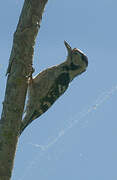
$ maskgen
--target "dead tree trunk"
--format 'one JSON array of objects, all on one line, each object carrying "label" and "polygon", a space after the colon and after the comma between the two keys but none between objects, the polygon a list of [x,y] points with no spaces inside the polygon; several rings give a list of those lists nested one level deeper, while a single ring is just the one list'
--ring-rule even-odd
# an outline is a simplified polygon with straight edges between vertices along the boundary
[{"label": "dead tree trunk", "polygon": [[5,99],[4,97],[3,108],[0,123],[0,180],[8,180],[11,178],[14,160],[19,133],[21,122],[25,101],[27,89],[27,81],[29,74],[30,76],[31,71],[35,41],[40,25],[44,8],[48,0],[25,0],[17,28],[14,34],[13,43],[9,64],[7,71],[8,77],[6,86]]}]

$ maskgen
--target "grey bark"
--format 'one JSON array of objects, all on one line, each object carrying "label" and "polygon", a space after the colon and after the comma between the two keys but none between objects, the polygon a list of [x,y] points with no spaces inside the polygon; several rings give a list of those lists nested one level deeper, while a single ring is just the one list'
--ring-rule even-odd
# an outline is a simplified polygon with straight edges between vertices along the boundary
[{"label": "grey bark", "polygon": [[25,0],[17,28],[14,34],[13,43],[9,64],[7,71],[8,76],[7,80],[5,96],[3,104],[3,108],[0,123],[0,180],[8,180],[11,178],[14,161],[15,154],[18,140],[19,133],[22,117],[25,101],[27,89],[27,80],[32,70],[32,64],[33,56],[35,41],[40,25],[44,8],[48,0]]}]

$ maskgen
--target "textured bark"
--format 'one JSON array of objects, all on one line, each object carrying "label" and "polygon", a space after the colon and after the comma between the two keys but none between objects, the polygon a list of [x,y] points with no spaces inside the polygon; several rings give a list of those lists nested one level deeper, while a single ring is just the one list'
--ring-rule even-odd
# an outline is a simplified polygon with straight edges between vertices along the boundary
[{"label": "textured bark", "polygon": [[25,0],[17,28],[14,34],[13,44],[10,58],[9,65],[7,71],[8,76],[6,88],[5,97],[3,104],[3,109],[0,122],[0,180],[9,180],[11,177],[13,166],[16,149],[21,122],[25,101],[27,89],[27,79],[31,72],[31,68],[33,56],[35,41],[38,31],[40,27],[40,24],[45,5],[46,4],[48,0]]}]

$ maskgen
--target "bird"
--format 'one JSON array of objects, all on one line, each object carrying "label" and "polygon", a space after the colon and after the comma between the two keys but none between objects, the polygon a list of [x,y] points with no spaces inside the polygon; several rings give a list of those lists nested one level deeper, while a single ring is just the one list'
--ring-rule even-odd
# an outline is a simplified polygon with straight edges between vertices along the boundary
[{"label": "bird", "polygon": [[28,99],[27,103],[24,117],[21,123],[20,131],[20,135],[24,130],[31,122],[39,117],[49,109],[53,104],[67,89],[71,81],[77,76],[81,74],[86,71],[88,64],[88,57],[80,50],[76,48],[72,49],[70,45],[65,41],[64,42],[66,49],[67,47],[67,52],[68,54],[66,60],[60,64],[46,69],[41,72],[34,77],[30,78],[28,85]]}]

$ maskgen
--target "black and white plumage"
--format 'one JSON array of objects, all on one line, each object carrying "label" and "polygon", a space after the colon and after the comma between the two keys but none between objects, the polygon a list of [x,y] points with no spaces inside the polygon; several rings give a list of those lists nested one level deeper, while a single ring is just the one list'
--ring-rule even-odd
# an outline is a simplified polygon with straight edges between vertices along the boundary
[{"label": "black and white plumage", "polygon": [[49,68],[43,71],[29,81],[28,92],[28,101],[24,118],[21,125],[20,134],[22,133],[22,132],[32,121],[40,116],[49,109],[56,100],[66,91],[68,87],[70,82],[77,76],[84,72],[86,69],[88,65],[88,60],[87,56],[83,54],[80,50],[75,48],[73,50],[65,40],[64,42],[68,52],[67,60],[59,65]]}]

